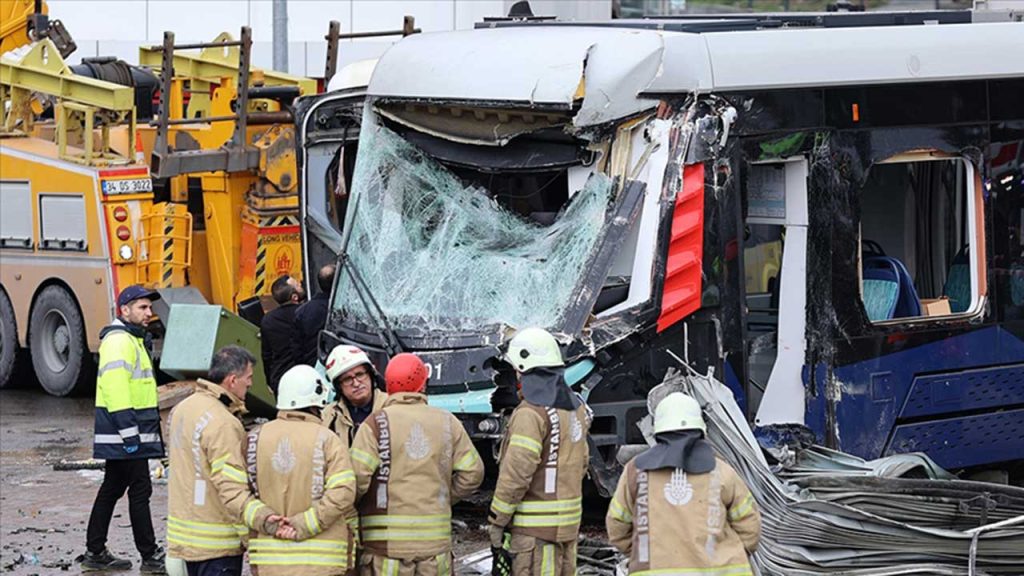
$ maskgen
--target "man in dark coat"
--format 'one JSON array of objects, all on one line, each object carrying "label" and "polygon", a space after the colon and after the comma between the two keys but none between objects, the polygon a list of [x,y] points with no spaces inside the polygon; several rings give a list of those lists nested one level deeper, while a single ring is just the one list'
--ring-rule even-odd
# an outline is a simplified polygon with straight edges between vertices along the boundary
[{"label": "man in dark coat", "polygon": [[327,264],[320,269],[317,278],[318,293],[305,303],[298,307],[295,313],[295,318],[301,341],[299,362],[314,367],[318,359],[317,350],[318,335],[325,325],[329,309],[329,300],[335,276],[335,264]]},{"label": "man in dark coat", "polygon": [[276,396],[279,379],[284,372],[301,361],[299,332],[295,320],[295,315],[300,303],[305,300],[305,293],[299,281],[287,275],[283,275],[274,282],[271,289],[272,295],[279,306],[265,315],[261,323],[261,342],[263,365],[268,385]]}]

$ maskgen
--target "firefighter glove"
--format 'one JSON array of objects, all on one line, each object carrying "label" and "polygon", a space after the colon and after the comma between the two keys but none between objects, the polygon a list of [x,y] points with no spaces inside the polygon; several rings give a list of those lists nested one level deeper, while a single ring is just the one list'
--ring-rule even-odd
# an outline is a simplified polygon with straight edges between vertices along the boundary
[{"label": "firefighter glove", "polygon": [[504,527],[490,524],[488,530],[489,537],[492,548],[501,549],[504,543],[504,535],[505,531]]}]

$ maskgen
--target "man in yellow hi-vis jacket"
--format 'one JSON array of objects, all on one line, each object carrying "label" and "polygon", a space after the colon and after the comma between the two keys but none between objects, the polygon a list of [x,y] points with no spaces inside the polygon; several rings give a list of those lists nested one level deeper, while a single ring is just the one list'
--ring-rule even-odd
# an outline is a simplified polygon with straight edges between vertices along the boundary
[{"label": "man in yellow hi-vis jacket", "polygon": [[515,575],[574,576],[576,569],[576,544],[582,512],[582,481],[587,469],[589,453],[587,439],[591,418],[589,409],[565,382],[562,356],[556,340],[545,330],[537,328],[519,330],[510,342],[505,358],[515,369],[518,375],[522,401],[513,412],[501,446],[498,478],[489,515],[491,545],[496,549],[503,548],[505,531],[510,527],[511,537],[508,549],[512,556],[512,570]]},{"label": "man in yellow hi-vis jacket", "polygon": [[246,434],[239,417],[245,412],[244,397],[251,386],[255,356],[239,346],[227,346],[215,352],[208,375],[209,380],[199,379],[195,393],[176,406],[170,415],[170,466],[167,527],[167,537],[171,556],[185,561],[189,576],[241,576],[244,543],[250,528],[266,534],[276,534],[282,517],[251,494],[243,451]]},{"label": "man in yellow hi-vis jacket", "polygon": [[704,438],[705,426],[697,400],[678,392],[665,396],[655,409],[655,446],[630,460],[625,467],[606,516],[606,526],[611,543],[629,557],[629,574],[702,574],[726,576],[748,576],[753,573],[747,556],[757,548],[760,530],[760,516],[750,491],[736,472],[724,461],[716,457],[712,447]]},{"label": "man in yellow hi-vis jacket", "polygon": [[254,534],[249,544],[249,560],[260,576],[285,576],[295,574],[311,576],[341,576],[352,567],[355,551],[354,530],[350,529],[349,521],[355,524],[355,479],[345,442],[321,423],[319,411],[329,403],[330,386],[315,369],[307,365],[297,365],[285,372],[279,382],[276,419],[248,432],[246,459],[251,488],[255,496],[289,517],[279,535],[289,531],[289,540]]},{"label": "man in yellow hi-vis jacket", "polygon": [[358,429],[351,452],[357,483],[363,552],[360,561],[360,573],[366,576],[451,576],[451,506],[457,501],[470,495],[483,480],[484,466],[465,429],[452,413],[427,405],[425,390],[428,374],[425,364],[413,354],[401,353],[392,358],[384,372],[389,398],[382,409],[370,415]]},{"label": "man in yellow hi-vis jacket", "polygon": [[164,551],[157,546],[150,513],[149,501],[153,490],[147,460],[163,458],[164,448],[160,433],[157,386],[149,353],[149,339],[146,329],[152,317],[152,301],[160,299],[160,295],[137,284],[124,289],[118,296],[118,319],[102,330],[96,393],[94,458],[106,460],[104,478],[94,502],[87,530],[87,552],[78,559],[83,570],[121,570],[131,568],[131,561],[113,556],[106,547],[108,530],[116,502],[128,491],[129,513],[136,548],[142,556],[142,572],[162,573],[164,569]]}]

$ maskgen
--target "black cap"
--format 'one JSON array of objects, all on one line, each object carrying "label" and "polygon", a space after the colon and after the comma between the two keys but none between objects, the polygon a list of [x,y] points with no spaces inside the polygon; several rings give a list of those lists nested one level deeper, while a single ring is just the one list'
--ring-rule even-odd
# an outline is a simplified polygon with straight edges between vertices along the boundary
[{"label": "black cap", "polygon": [[144,287],[140,285],[133,285],[123,289],[119,295],[118,300],[118,307],[123,306],[142,298],[146,298],[152,301],[160,300],[160,296],[158,292]]}]

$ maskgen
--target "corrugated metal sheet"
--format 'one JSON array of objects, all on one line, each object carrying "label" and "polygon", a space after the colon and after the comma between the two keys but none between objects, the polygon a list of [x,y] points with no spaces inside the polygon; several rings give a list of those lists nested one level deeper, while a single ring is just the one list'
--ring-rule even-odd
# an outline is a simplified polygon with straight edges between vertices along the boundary
[{"label": "corrugated metal sheet", "polygon": [[[817,448],[798,456],[789,470],[772,470],[727,386],[708,376],[675,373],[668,376],[657,393],[680,389],[696,397],[705,408],[710,439],[722,456],[743,476],[756,498],[763,515],[762,543],[754,559],[759,574],[875,576],[905,574],[971,575],[976,574],[1021,574],[1024,570],[1024,489],[987,483],[953,480],[923,455],[906,455],[869,462]],[[910,471],[938,478],[906,479],[891,476]]]}]

